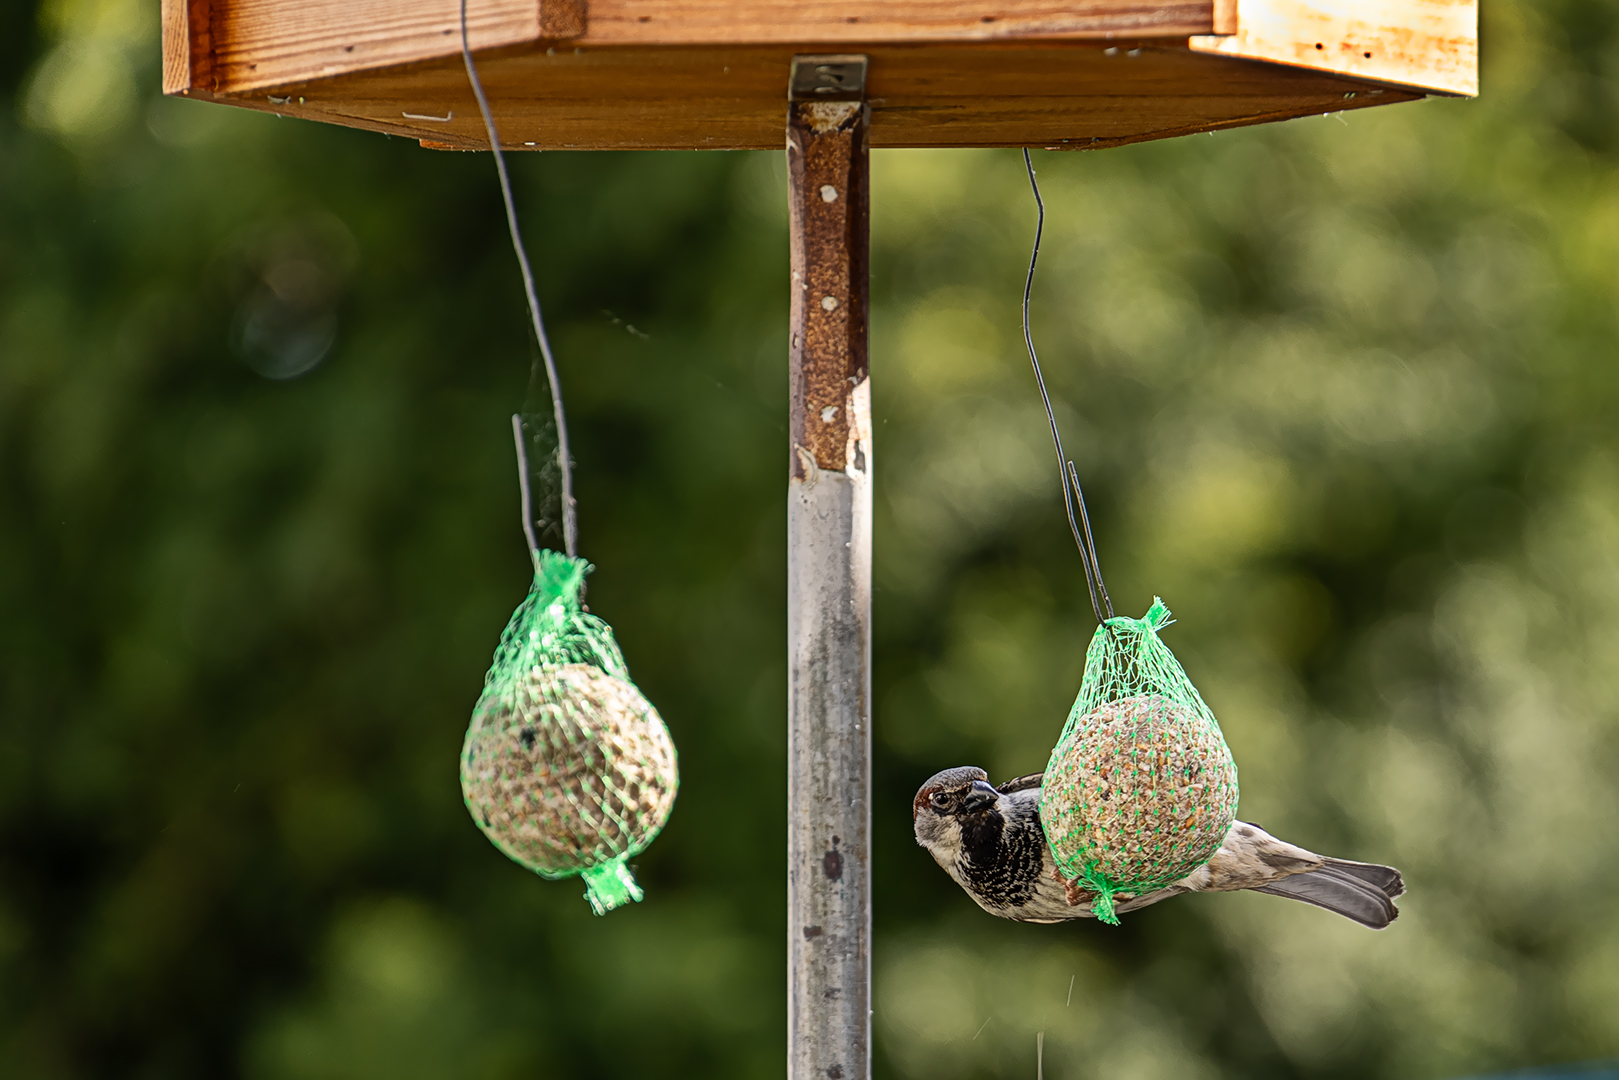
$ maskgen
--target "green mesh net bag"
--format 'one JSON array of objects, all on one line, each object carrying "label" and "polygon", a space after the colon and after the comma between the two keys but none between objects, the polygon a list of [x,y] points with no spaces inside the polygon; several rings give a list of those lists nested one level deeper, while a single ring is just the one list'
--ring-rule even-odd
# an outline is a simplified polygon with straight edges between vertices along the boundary
[{"label": "green mesh net bag", "polygon": [[1215,718],[1157,632],[1170,622],[1168,609],[1157,597],[1144,618],[1109,617],[1098,628],[1089,647],[1081,690],[1043,775],[1040,815],[1055,860],[1064,875],[1096,893],[1092,909],[1100,920],[1116,925],[1115,894],[1138,895],[1175,883],[1207,862],[1216,853],[1235,817],[1238,801],[1237,768]]},{"label": "green mesh net bag", "polygon": [[529,593],[506,626],[467,731],[459,766],[465,804],[483,833],[508,857],[548,879],[582,875],[589,902],[598,915],[643,896],[625,863],[650,843],[668,819],[679,783],[675,749],[661,717],[631,681],[609,625],[582,609],[581,594],[589,563],[547,549],[535,552],[536,573]]},{"label": "green mesh net bag", "polygon": [[667,821],[679,785],[675,749],[661,717],[632,682],[610,627],[582,607],[583,583],[591,565],[576,557],[578,528],[566,416],[560,384],[516,210],[495,123],[468,43],[465,0],[460,27],[464,61],[489,141],[538,352],[529,384],[533,395],[543,366],[554,440],[543,479],[555,478],[563,554],[540,548],[536,542],[523,416],[511,416],[522,503],[522,525],[536,573],[528,594],[506,625],[468,728],[459,764],[463,799],[479,828],[504,854],[547,879],[582,875],[590,904],[598,916],[643,896],[626,862],[647,847]]}]

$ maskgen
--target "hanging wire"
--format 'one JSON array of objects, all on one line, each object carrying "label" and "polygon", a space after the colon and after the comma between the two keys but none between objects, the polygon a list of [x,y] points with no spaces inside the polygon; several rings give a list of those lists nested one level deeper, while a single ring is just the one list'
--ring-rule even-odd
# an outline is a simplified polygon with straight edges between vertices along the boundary
[{"label": "hanging wire", "polygon": [[519,471],[522,520],[523,529],[531,555],[535,560],[538,569],[538,547],[533,528],[529,472],[521,416],[513,413],[512,426]]},{"label": "hanging wire", "polygon": [[[561,479],[561,509],[565,552],[572,558],[577,554],[577,511],[573,494],[571,461],[563,402],[557,370],[544,325],[531,267],[522,241],[509,179],[494,120],[471,53],[468,33],[466,0],[460,0],[461,47],[466,70],[480,110],[496,165],[512,244],[520,267],[528,306],[549,382],[558,440],[557,453]],[[522,455],[525,535],[532,551],[537,550],[532,528],[529,503],[526,455]],[[514,416],[516,434],[521,445],[521,424]]]},{"label": "hanging wire", "polygon": [[1067,466],[1069,480],[1076,500],[1089,557],[1088,561],[1095,578],[1097,590],[1100,592],[1103,604],[1110,618],[1114,616],[1114,610],[1099,569],[1099,562],[1082,490],[1073,461],[1069,459]]},{"label": "hanging wire", "polygon": [[1073,536],[1080,552],[1093,610],[1100,624],[1115,615],[1101,575],[1093,538],[1076,469],[1064,452],[1059,429],[1034,346],[1030,320],[1030,301],[1044,223],[1044,205],[1038,186],[1029,150],[1025,147],[1023,154],[1029,180],[1037,207],[1037,225],[1023,299],[1022,315],[1024,339],[1050,426],[1057,457],[1065,507]]}]

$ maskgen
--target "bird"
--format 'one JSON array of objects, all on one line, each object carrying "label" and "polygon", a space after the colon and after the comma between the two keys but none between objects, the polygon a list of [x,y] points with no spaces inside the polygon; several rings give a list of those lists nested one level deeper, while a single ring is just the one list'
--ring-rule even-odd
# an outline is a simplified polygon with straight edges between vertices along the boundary
[{"label": "bird", "polygon": [[[993,787],[984,769],[968,766],[942,770],[923,784],[912,801],[916,842],[989,914],[1020,922],[1053,923],[1092,916],[1096,894],[1063,877],[1053,859],[1038,812],[1043,773],[1028,774]],[[1203,865],[1176,883],[1137,895],[1117,893],[1114,909],[1122,914],[1186,893],[1250,890],[1313,904],[1372,929],[1385,929],[1399,914],[1393,901],[1404,893],[1403,877],[1394,867],[1325,857],[1277,839],[1255,824],[1234,820],[1217,852]]]}]

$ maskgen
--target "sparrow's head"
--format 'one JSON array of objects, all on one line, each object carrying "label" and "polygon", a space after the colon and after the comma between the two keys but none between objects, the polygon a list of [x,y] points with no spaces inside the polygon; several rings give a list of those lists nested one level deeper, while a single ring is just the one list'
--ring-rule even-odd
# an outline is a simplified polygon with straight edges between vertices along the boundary
[{"label": "sparrow's head", "polygon": [[917,842],[940,859],[953,856],[960,845],[963,827],[977,823],[986,815],[995,811],[1001,793],[987,782],[987,773],[978,767],[958,767],[939,772],[923,784],[913,800],[913,823]]}]

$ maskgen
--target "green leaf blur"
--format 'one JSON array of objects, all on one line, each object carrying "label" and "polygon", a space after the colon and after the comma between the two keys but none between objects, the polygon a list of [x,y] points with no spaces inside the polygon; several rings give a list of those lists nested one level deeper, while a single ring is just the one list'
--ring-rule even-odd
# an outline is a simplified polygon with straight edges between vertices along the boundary
[{"label": "green leaf blur", "polygon": [[[35,1078],[779,1077],[784,1061],[785,177],[781,154],[549,154],[514,161],[519,197],[575,427],[583,554],[599,566],[589,594],[679,744],[683,787],[667,830],[634,865],[647,901],[598,920],[571,883],[546,883],[499,856],[466,817],[456,784],[456,751],[502,625],[528,586],[507,417],[524,403],[532,351],[489,158],[157,95],[156,4],[143,0],[6,0],[0,12],[0,741],[0,1075]],[[1165,635],[1221,721],[1242,770],[1242,816],[1320,852],[1400,865],[1411,887],[1399,922],[1380,935],[1278,897],[1184,897],[1104,927],[1004,925],[980,913],[910,839],[910,795],[937,768],[977,762],[999,778],[1040,768],[1068,712],[1092,624],[1017,323],[1033,210],[1016,151],[875,153],[872,361],[876,433],[876,1070],[880,1077],[1033,1077],[1038,1031],[1048,1078],[1430,1078],[1619,1054],[1619,80],[1619,9],[1596,0],[1488,3],[1482,99],[1424,102],[1089,154],[1036,156],[1050,212],[1034,324],[1121,611],[1164,597],[1180,620]]]}]

